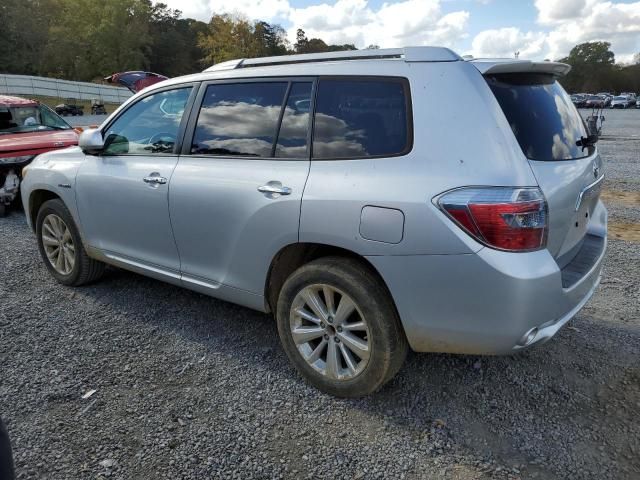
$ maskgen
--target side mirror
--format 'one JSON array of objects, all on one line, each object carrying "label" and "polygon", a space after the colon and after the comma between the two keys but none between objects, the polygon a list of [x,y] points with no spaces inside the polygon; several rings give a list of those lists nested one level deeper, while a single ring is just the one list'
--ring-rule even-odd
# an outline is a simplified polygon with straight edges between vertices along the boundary
[{"label": "side mirror", "polygon": [[104,148],[104,143],[101,132],[97,129],[88,129],[83,131],[80,135],[79,140],[79,146],[85,154],[96,155],[100,153]]}]

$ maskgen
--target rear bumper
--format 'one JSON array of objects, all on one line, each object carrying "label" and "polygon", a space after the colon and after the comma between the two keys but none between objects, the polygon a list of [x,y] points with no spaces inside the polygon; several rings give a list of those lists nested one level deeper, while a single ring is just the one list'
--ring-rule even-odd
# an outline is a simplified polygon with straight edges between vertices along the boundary
[{"label": "rear bumper", "polygon": [[410,344],[415,351],[475,354],[509,354],[549,340],[582,308],[595,292],[599,282],[606,249],[606,211],[601,203],[598,208],[598,223],[589,233],[599,239],[601,248],[580,278],[574,280],[569,288],[563,288],[563,271],[547,250],[528,253],[508,253],[485,248],[474,254],[458,255],[403,256],[388,256],[368,257],[387,283],[393,297]]}]

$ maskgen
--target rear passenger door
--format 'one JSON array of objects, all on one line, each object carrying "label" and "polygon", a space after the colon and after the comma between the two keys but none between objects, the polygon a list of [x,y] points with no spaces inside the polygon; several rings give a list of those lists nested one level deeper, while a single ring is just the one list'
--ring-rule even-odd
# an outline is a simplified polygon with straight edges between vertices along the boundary
[{"label": "rear passenger door", "polygon": [[215,290],[220,284],[262,295],[264,291],[264,283],[272,257],[283,247],[298,241],[299,219],[302,195],[309,169],[309,144],[314,80],[309,78],[241,80],[202,83],[189,123],[182,152],[171,181],[169,199],[171,219],[181,262],[182,279],[186,286]]}]

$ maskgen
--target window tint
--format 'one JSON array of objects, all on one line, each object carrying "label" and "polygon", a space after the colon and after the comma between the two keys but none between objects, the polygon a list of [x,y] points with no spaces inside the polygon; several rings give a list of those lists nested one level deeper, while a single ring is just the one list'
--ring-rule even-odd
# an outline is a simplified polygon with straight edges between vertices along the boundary
[{"label": "window tint", "polygon": [[271,82],[267,83],[247,83],[211,85],[207,88],[196,126],[190,153],[199,154],[271,157],[279,118],[288,85],[288,82]]},{"label": "window tint", "polygon": [[275,156],[281,158],[294,158],[305,157],[307,154],[307,141],[309,122],[312,82],[292,82],[286,106],[283,115],[277,142],[276,147]]},{"label": "window tint", "polygon": [[316,111],[314,121],[313,158],[352,158],[374,156],[392,156],[407,152],[410,148],[410,128],[408,123],[407,92],[406,81],[398,79],[363,80],[320,79],[316,101]]},{"label": "window tint", "polygon": [[577,146],[576,142],[587,135],[583,121],[573,104],[570,97],[552,76],[543,74],[504,74],[488,77],[487,81],[500,105],[523,152],[531,160],[561,160],[585,157],[589,154],[589,149]]},{"label": "window tint", "polygon": [[[190,87],[160,92],[140,99],[115,120],[106,133],[104,154],[149,154],[174,153],[174,149],[180,124],[191,89]],[[167,105],[171,105],[171,109],[166,109]]]}]

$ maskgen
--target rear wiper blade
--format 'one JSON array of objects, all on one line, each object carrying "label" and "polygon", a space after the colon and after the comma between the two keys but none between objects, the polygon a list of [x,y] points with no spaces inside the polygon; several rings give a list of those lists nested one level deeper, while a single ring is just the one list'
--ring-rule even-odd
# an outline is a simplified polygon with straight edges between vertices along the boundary
[{"label": "rear wiper blade", "polygon": [[582,136],[581,136],[579,140],[576,141],[576,146],[585,148],[588,147],[593,146],[597,143],[598,139],[598,135],[590,135],[586,137]]}]

